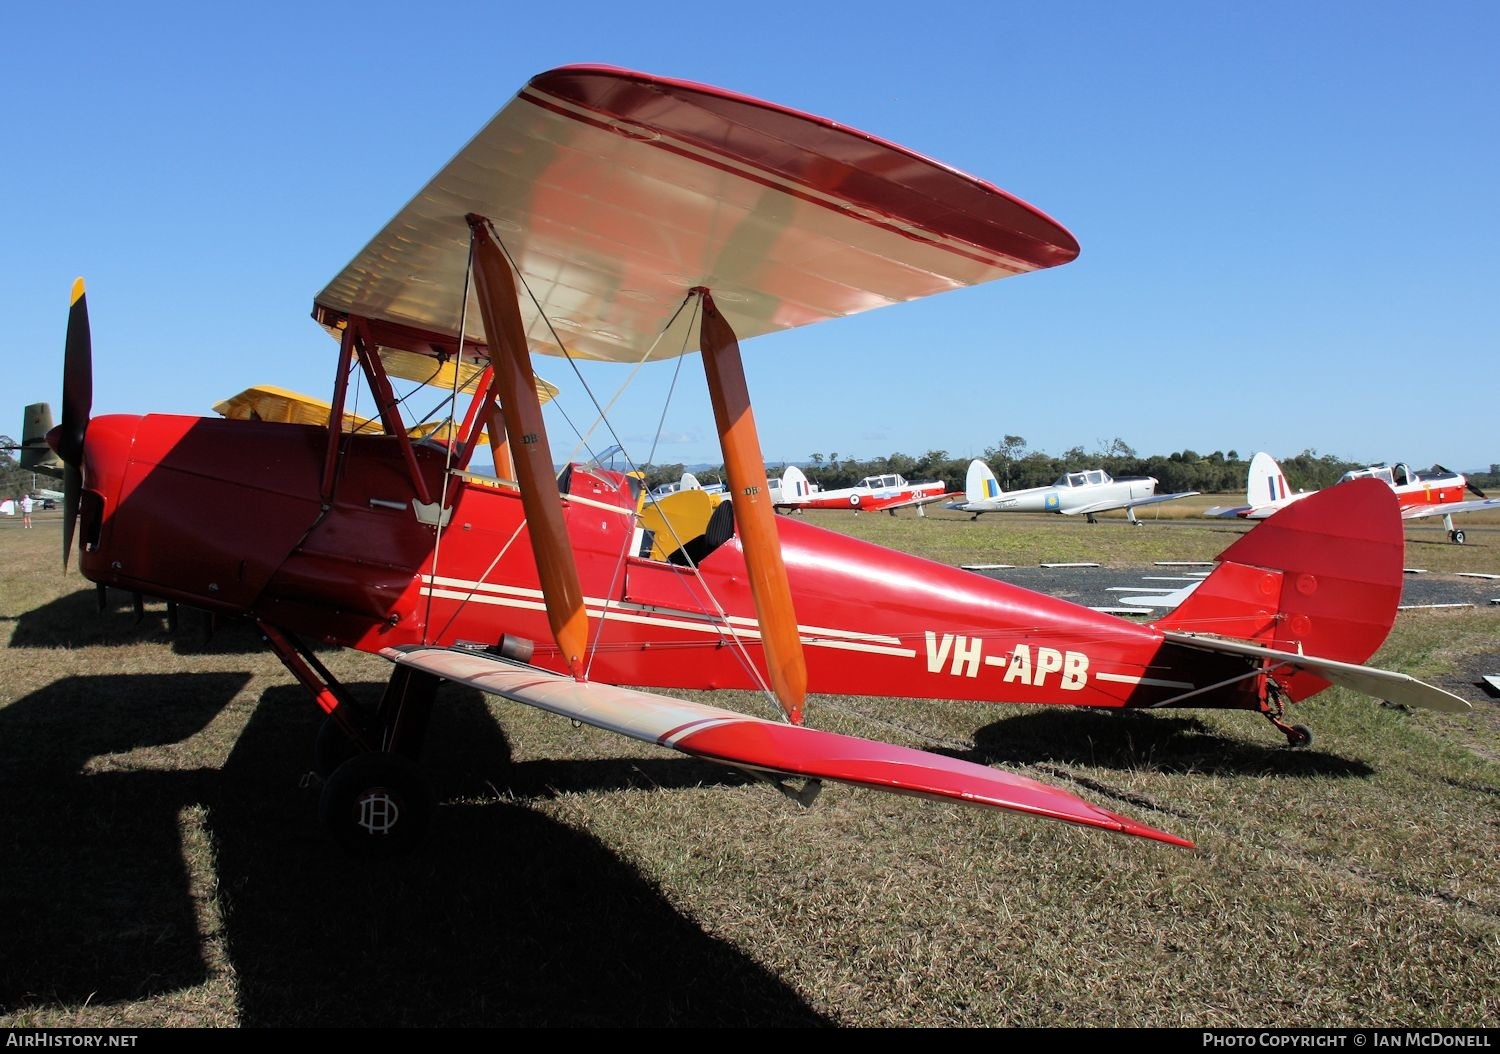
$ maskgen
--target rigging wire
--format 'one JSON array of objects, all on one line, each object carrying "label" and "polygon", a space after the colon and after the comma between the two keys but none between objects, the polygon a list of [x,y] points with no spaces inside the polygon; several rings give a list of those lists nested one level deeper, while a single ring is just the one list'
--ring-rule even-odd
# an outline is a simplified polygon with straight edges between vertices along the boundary
[{"label": "rigging wire", "polygon": [[[442,519],[443,510],[448,508],[448,493],[450,484],[454,450],[458,438],[455,434],[445,446],[445,460],[436,519],[433,555],[422,629],[422,644],[428,643],[428,632],[431,621],[432,601],[432,588],[439,568],[444,530]],[[458,328],[458,338],[451,405],[455,411],[459,386],[459,371],[457,367],[461,363],[466,331],[470,285],[472,279],[474,259],[472,238],[466,264],[464,286]],[[430,376],[437,377],[437,370]]]}]

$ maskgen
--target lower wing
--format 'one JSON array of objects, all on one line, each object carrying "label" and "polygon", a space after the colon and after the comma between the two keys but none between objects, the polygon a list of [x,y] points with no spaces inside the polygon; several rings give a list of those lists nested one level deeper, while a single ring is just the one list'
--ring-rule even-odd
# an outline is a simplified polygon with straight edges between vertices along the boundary
[{"label": "lower wing", "polygon": [[1097,502],[1091,505],[1061,510],[1068,515],[1088,515],[1120,509],[1132,509],[1158,503],[1195,496],[1200,492],[1180,492],[1171,494],[1153,495],[1138,499],[1122,500],[1115,499]]},{"label": "lower wing", "polygon": [[632,738],[760,774],[843,782],[900,793],[1012,810],[1190,847],[1192,843],[1095,806],[1063,790],[1017,775],[934,753],[747,716],[737,712],[602,683],[584,682],[478,652],[422,646],[383,649],[381,654],[393,662]]}]

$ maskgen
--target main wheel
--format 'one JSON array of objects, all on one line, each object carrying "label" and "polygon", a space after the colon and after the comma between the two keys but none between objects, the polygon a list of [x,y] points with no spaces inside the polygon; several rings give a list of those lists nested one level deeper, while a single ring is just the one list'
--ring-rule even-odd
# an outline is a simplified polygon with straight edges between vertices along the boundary
[{"label": "main wheel", "polygon": [[320,819],[327,831],[341,846],[353,854],[365,858],[390,858],[410,852],[426,838],[435,806],[434,797],[426,779],[414,763],[401,755],[377,752],[356,755],[339,766],[325,782],[320,801]]},{"label": "main wheel", "polygon": [[1465,534],[1463,530],[1460,529],[1456,529],[1450,532],[1450,540],[1457,544],[1464,544],[1465,540]]}]

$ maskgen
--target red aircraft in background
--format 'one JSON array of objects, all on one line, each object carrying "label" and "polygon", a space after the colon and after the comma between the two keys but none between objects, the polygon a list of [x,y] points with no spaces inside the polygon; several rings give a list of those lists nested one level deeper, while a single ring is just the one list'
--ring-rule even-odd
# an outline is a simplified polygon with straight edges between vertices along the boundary
[{"label": "red aircraft in background", "polygon": [[824,490],[810,483],[803,472],[796,466],[788,466],[779,480],[770,480],[773,507],[787,511],[799,511],[809,509],[832,509],[857,512],[868,511],[886,511],[893,515],[899,509],[915,506],[922,515],[924,506],[951,496],[941,481],[909,483],[902,475],[893,473],[866,477],[852,487]]},{"label": "red aircraft in background", "polygon": [[[1457,514],[1500,509],[1500,498],[1489,498],[1462,474],[1437,466],[1416,472],[1402,462],[1392,466],[1378,465],[1347,471],[1337,484],[1372,478],[1385,483],[1396,495],[1403,519],[1420,519],[1441,516],[1450,541],[1462,545],[1466,539],[1464,531],[1453,524],[1452,516]],[[1246,504],[1239,506],[1217,506],[1205,511],[1210,516],[1262,519],[1307,496],[1310,492],[1292,492],[1279,465],[1269,454],[1258,452],[1252,457],[1248,476]],[[1477,499],[1466,498],[1471,492]]]},{"label": "red aircraft in background", "polygon": [[[320,745],[324,823],[345,846],[374,855],[408,848],[421,837],[434,803],[415,763],[441,681],[452,681],[755,774],[806,802],[825,779],[1017,811],[1186,845],[1183,840],[1030,779],[925,751],[820,731],[803,723],[806,694],[821,692],[1107,707],[1228,707],[1265,714],[1295,744],[1309,737],[1284,720],[1287,707],[1335,683],[1393,700],[1460,710],[1463,700],[1400,674],[1362,666],[1389,633],[1402,587],[1402,530],[1390,489],[1371,480],[1334,488],[1242,536],[1184,604],[1154,624],[1135,623],[775,515],[741,362],[740,340],[1070,262],[1078,244],[1057,222],[983,181],[844,125],[707,86],[606,67],[577,66],[539,74],[314,298],[313,317],[338,340],[338,371],[325,425],[156,415],[91,417],[91,350],[82,280],[75,285],[65,356],[62,424],[50,436],[66,467],[65,563],[77,531],[82,572],[93,581],[250,620],[328,718]],[[695,489],[646,503],[636,476],[589,466],[555,472],[530,355],[563,354],[633,363],[699,351],[721,439],[730,500],[715,505]],[[480,379],[451,431],[418,440],[403,423],[386,362],[391,351],[478,367]],[[315,644],[353,647],[388,658],[392,676],[377,712],[363,713],[314,654]],[[766,719],[641,689],[762,688],[780,712]],[[344,429],[352,377],[369,385],[380,431]],[[494,457],[494,476],[469,468],[481,441]]]}]

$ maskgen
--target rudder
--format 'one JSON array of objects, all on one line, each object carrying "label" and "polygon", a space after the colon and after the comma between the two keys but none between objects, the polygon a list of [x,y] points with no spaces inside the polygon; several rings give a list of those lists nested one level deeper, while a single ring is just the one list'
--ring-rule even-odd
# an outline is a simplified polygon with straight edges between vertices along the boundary
[{"label": "rudder", "polygon": [[1003,493],[993,472],[985,462],[975,458],[970,464],[966,476],[966,500],[971,503],[994,499]]}]

